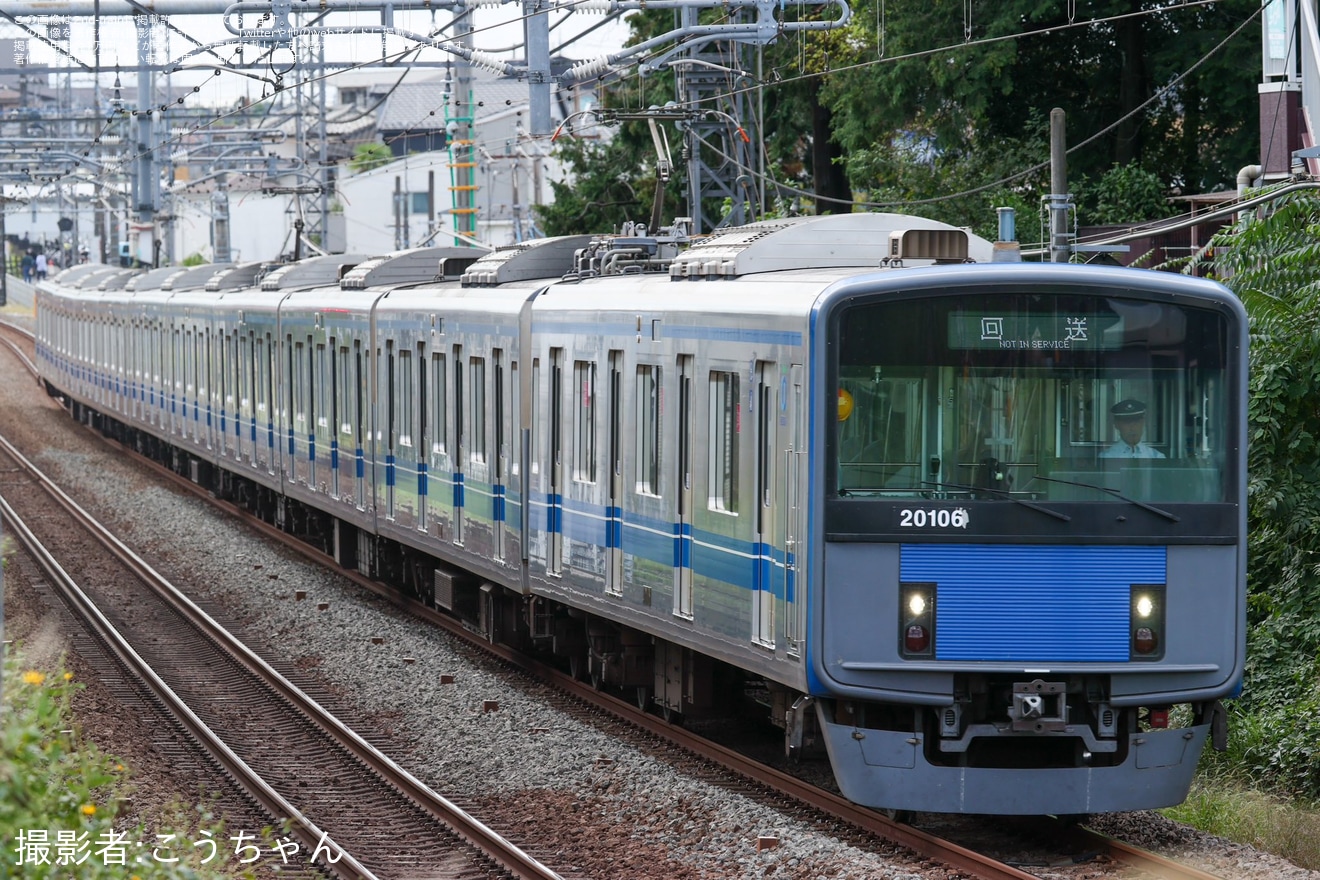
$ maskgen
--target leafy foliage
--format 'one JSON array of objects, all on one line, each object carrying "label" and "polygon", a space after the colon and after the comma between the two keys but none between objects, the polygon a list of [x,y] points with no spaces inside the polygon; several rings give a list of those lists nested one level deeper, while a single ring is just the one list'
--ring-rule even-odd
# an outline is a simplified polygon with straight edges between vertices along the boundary
[{"label": "leafy foliage", "polygon": [[[127,780],[123,767],[89,743],[76,741],[72,727],[71,699],[82,687],[61,671],[50,672],[22,667],[14,655],[5,657],[4,686],[0,708],[5,723],[0,724],[0,838],[6,842],[0,865],[18,868],[17,875],[32,880],[58,880],[76,875],[80,880],[96,880],[131,876],[144,880],[251,875],[228,863],[223,850],[203,868],[208,849],[189,849],[177,843],[169,852],[160,849],[161,858],[179,857],[173,864],[149,856],[136,861],[141,853],[134,844],[142,842],[151,855],[159,838],[140,825],[134,828],[116,827],[117,787]],[[124,865],[102,852],[115,833],[132,848]],[[34,832],[48,837],[47,861],[42,864],[36,850],[18,851],[20,838],[32,841]],[[70,853],[62,863],[56,845],[61,833],[70,839]],[[179,832],[178,839],[202,840],[201,833]],[[208,831],[223,844],[223,830]]]},{"label": "leafy foliage", "polygon": [[357,146],[347,164],[353,173],[360,173],[378,168],[388,164],[394,160],[393,153],[387,145],[378,143],[364,143]]},{"label": "leafy foliage", "polygon": [[1093,183],[1086,179],[1073,189],[1080,220],[1086,225],[1115,225],[1153,220],[1177,214],[1177,208],[1169,202],[1166,187],[1157,175],[1136,165],[1114,165]]},{"label": "leafy foliage", "polygon": [[[1211,190],[1231,184],[1244,157],[1256,153],[1258,27],[1248,26],[1260,9],[1252,0],[1226,0],[1209,5],[1170,8],[1149,0],[1089,0],[1067,5],[1011,0],[942,4],[855,0],[851,22],[844,29],[785,35],[761,50],[759,79],[730,80],[727,91],[747,90],[747,107],[765,107],[763,143],[768,192],[781,183],[780,200],[791,211],[852,210],[854,192],[869,202],[902,202],[905,209],[985,232],[994,226],[994,207],[1012,205],[1027,217],[1039,212],[1039,194],[1048,191],[1047,171],[1020,175],[1048,158],[1046,120],[1054,106],[1066,110],[1070,180],[1085,181],[1084,222],[1147,220],[1169,215],[1165,194]],[[566,147],[583,193],[594,192],[609,206],[636,195],[637,206],[615,209],[601,229],[648,213],[654,152],[643,122],[620,126],[621,149]],[[603,90],[606,107],[638,109],[678,99],[670,72],[643,78],[627,76]],[[546,230],[577,231],[594,218],[587,197],[557,186],[570,202],[547,216]],[[632,18],[636,40],[649,39],[673,26],[673,16],[652,10]],[[670,206],[683,206],[682,162],[675,147],[677,169],[667,189]],[[968,195],[936,202],[952,192]]]},{"label": "leafy foliage", "polygon": [[1234,754],[1260,781],[1313,797],[1320,796],[1320,593],[1320,453],[1320,409],[1315,406],[1315,389],[1320,387],[1320,198],[1309,192],[1281,197],[1265,217],[1251,217],[1217,236],[1193,264],[1210,266],[1243,300],[1251,320],[1248,479],[1249,586],[1247,671],[1244,698],[1235,704]]}]

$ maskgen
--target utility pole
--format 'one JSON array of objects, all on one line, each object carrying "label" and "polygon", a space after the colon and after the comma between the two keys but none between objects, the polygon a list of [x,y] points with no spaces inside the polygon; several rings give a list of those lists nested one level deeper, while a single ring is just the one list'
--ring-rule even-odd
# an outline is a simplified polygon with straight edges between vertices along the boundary
[{"label": "utility pole", "polygon": [[1051,111],[1050,120],[1051,192],[1049,196],[1049,219],[1050,239],[1049,246],[1051,262],[1062,263],[1068,262],[1071,256],[1071,246],[1072,236],[1069,232],[1068,219],[1072,207],[1067,182],[1066,153],[1065,112],[1058,107]]}]

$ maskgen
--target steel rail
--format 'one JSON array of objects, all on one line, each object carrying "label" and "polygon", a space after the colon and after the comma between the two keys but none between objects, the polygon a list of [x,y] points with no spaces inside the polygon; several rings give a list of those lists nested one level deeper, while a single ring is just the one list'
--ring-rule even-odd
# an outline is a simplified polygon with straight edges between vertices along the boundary
[{"label": "steel rail", "polygon": [[[135,651],[75,581],[64,570],[4,498],[0,496],[0,515],[16,538],[87,625],[92,633],[120,664],[144,682],[156,698],[160,700],[194,738],[273,816],[289,817],[292,832],[309,853],[330,838],[286,800],[213,733]],[[336,845],[341,857],[334,863],[319,866],[341,880],[377,880],[375,875]],[[33,474],[48,492],[51,484],[4,438],[0,436],[0,446]],[[75,504],[70,507],[55,493],[56,500],[92,531],[93,520]]]},{"label": "steel rail", "polygon": [[[163,597],[175,610],[227,650],[246,667],[329,733],[335,741],[472,846],[520,880],[564,880],[560,875],[531,856],[507,839],[423,783],[361,737],[260,658],[178,590],[144,560],[120,542],[48,478],[4,438],[0,436],[0,447],[28,469],[48,493],[62,506],[86,526],[90,534]],[[293,817],[295,826],[304,825],[315,832],[308,850],[314,850],[321,841],[321,831],[271,789],[277,808],[274,814]],[[230,761],[245,779],[252,771],[216,739],[223,752],[217,756],[228,769]],[[364,867],[341,875],[348,880],[371,880],[375,877]],[[201,728],[211,733],[169,690],[171,708],[177,703]],[[13,514],[6,504],[7,515]]]}]

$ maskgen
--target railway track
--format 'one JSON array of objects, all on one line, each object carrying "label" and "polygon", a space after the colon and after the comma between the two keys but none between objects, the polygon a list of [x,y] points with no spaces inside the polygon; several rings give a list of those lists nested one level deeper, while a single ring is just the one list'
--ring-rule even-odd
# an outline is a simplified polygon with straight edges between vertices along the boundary
[{"label": "railway track", "polygon": [[[844,823],[857,841],[876,836],[955,869],[960,876],[983,878],[1017,878],[1021,880],[1038,876],[1020,867],[999,861],[910,825],[894,822],[874,811],[859,808],[841,798],[662,721],[627,702],[599,692],[566,674],[479,639],[453,620],[404,597],[388,587],[343,570],[322,553],[257,520],[245,517],[248,524],[414,614],[446,629],[474,645],[497,654],[502,660],[554,685],[571,700],[592,708],[588,711],[606,711],[642,732],[699,758],[740,782],[724,783],[760,788],[768,799],[791,799],[799,812],[806,811],[823,823]],[[1068,853],[1084,853],[1093,859],[1085,876],[1131,876],[1133,870],[1171,880],[1217,880],[1211,875],[1086,830],[1060,825],[1039,832],[1057,841],[1058,864],[1068,860]],[[215,499],[186,479],[139,458],[166,478],[215,503]],[[1096,870],[1097,863],[1112,865],[1113,874]],[[1059,876],[1048,857],[1052,876]],[[218,502],[219,506],[233,513],[231,506]],[[105,440],[117,449],[124,450],[119,444]]]},{"label": "railway track", "polygon": [[[157,702],[299,843],[301,853],[319,854],[313,864],[332,876],[362,880],[431,876],[502,877],[554,880],[562,876],[418,781],[255,655],[75,504],[2,437],[0,452],[15,465],[8,478],[8,497],[23,497],[20,512],[0,497],[0,516],[70,605],[117,661],[146,687]],[[76,562],[60,564],[44,547],[56,542],[83,548]],[[91,593],[79,587],[79,581],[98,585]],[[112,607],[114,620],[99,608]],[[103,551],[89,549],[93,540]]]},{"label": "railway track", "polygon": [[[630,702],[598,690],[590,684],[502,645],[493,645],[452,618],[401,594],[398,590],[337,566],[332,558],[283,531],[216,499],[191,481],[140,457],[139,462],[178,486],[242,519],[250,528],[384,598],[410,614],[433,625],[554,687],[590,711],[603,711],[648,735],[696,756],[738,779],[760,787],[768,798],[788,798],[816,814],[816,822],[845,822],[859,841],[871,835],[913,851],[920,858],[935,860],[977,880],[1034,880],[1038,875],[869,809],[858,806],[837,795],[661,719]],[[1070,853],[1083,853],[1092,861],[1152,874],[1164,880],[1222,880],[1216,876],[1069,823],[1042,817],[1044,835],[1057,841],[1055,862],[1066,863]],[[101,436],[102,441],[121,452],[132,452],[115,441]]]}]

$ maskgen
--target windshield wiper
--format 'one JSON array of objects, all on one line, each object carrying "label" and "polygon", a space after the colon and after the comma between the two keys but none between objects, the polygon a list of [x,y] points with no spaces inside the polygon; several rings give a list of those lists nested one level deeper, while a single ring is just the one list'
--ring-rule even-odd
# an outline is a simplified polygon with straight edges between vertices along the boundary
[{"label": "windshield wiper", "polygon": [[936,487],[949,488],[976,493],[987,493],[1013,502],[1065,522],[1070,522],[1071,516],[1045,506],[1015,496],[1007,490],[956,483],[950,483],[922,480],[922,484]]},{"label": "windshield wiper", "polygon": [[1035,473],[1032,478],[1048,482],[1070,485],[1093,489],[1107,493],[1119,499],[1151,512],[1172,522],[1180,522],[1180,517],[1168,511],[1141,501],[1127,497],[1118,490],[1101,485],[1042,476]]}]

